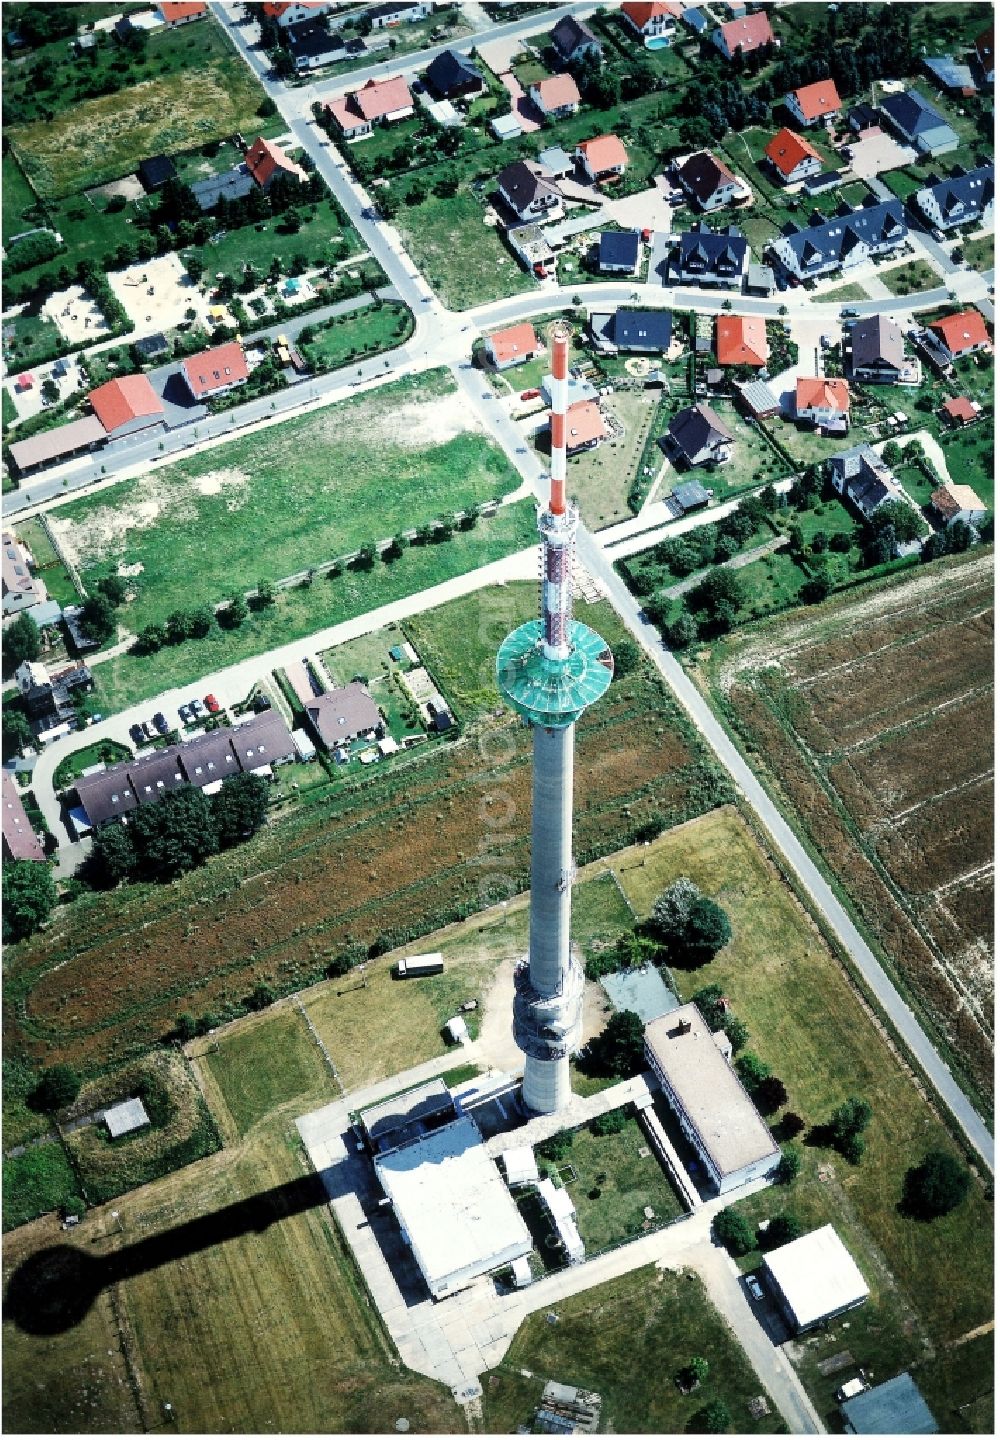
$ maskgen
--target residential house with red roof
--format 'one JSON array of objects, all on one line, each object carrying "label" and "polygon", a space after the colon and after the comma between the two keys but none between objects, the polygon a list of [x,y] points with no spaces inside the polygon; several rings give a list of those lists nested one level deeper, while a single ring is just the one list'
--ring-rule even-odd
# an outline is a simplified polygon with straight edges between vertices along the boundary
[{"label": "residential house with red roof", "polygon": [[580,93],[574,78],[568,74],[559,74],[534,82],[529,88],[529,97],[544,118],[561,119],[576,113],[580,104]]},{"label": "residential house with red roof", "polygon": [[244,155],[244,164],[253,178],[263,191],[267,192],[277,178],[294,179],[303,184],[308,178],[302,167],[292,160],[276,145],[262,137],[258,137]]},{"label": "residential house with red roof", "polygon": [[44,862],[45,857],[37,837],[30,824],[17,786],[11,774],[4,769],[2,776],[2,855],[6,860],[30,860]]},{"label": "residential house with red roof", "polygon": [[992,86],[995,80],[994,38],[994,31],[991,27],[978,36],[974,43],[977,64],[985,85]]},{"label": "residential house with red roof", "polygon": [[947,527],[959,521],[977,527],[986,519],[987,508],[972,487],[964,484],[946,484],[933,492],[930,498],[930,506]]},{"label": "residential house with red roof", "polygon": [[775,39],[767,12],[761,11],[752,15],[735,18],[725,23],[712,33],[712,41],[728,60],[732,60],[738,52],[745,57],[765,47],[775,45]]},{"label": "residential house with red roof", "polygon": [[977,310],[970,309],[932,322],[926,327],[936,335],[952,357],[956,358],[989,347],[991,342],[983,317]]},{"label": "residential house with red roof", "polygon": [[955,428],[961,428],[978,420],[982,413],[982,405],[966,396],[952,396],[947,399],[940,408],[939,413],[944,422]]},{"label": "residential house with red roof", "polygon": [[816,149],[804,138],[786,127],[780,130],[767,144],[764,153],[772,169],[782,184],[789,185],[797,183],[822,172],[823,161]]},{"label": "residential house with red roof", "polygon": [[608,433],[605,421],[597,401],[587,399],[568,406],[566,414],[566,447],[568,455],[573,455],[583,450],[596,448],[599,443],[607,438]]},{"label": "residential house with red roof", "polygon": [[208,11],[206,0],[161,0],[157,7],[159,13],[165,25],[171,28],[176,28],[203,18],[207,15]]},{"label": "residential house with red roof", "polygon": [[627,31],[644,39],[658,37],[671,37],[676,29],[676,22],[685,7],[675,0],[638,0],[626,0],[621,6],[620,12]]},{"label": "residential house with red roof", "polygon": [[766,334],[766,323],[763,317],[736,316],[729,314],[720,314],[716,318],[715,342],[716,356],[720,366],[732,366],[745,365],[759,368],[767,364],[770,352]]},{"label": "residential house with red roof", "polygon": [[413,113],[413,99],[405,79],[401,75],[379,80],[372,79],[359,89],[326,104],[325,108],[331,112],[346,138],[370,133],[375,124],[390,124],[410,117]]},{"label": "residential house with red roof", "polygon": [[222,394],[246,382],[249,372],[246,358],[241,345],[238,341],[231,341],[183,360],[181,367],[181,374],[195,400],[200,401]]},{"label": "residential house with red roof", "polygon": [[579,143],[574,152],[585,174],[594,183],[612,181],[621,177],[628,165],[628,155],[623,142],[615,135],[607,134]]},{"label": "residential house with red roof", "polygon": [[165,411],[163,403],[144,373],[112,379],[90,392],[88,397],[93,411],[110,437],[115,439],[165,423]]},{"label": "residential house with red roof", "polygon": [[784,103],[789,112],[800,125],[809,126],[826,120],[839,113],[842,103],[833,80],[827,79],[798,88],[784,96]]},{"label": "residential house with red roof", "polygon": [[530,322],[523,323],[486,335],[484,348],[490,363],[498,370],[504,370],[527,361],[544,352],[545,347]]},{"label": "residential house with red roof", "polygon": [[291,0],[276,0],[276,3],[264,3],[261,8],[265,16],[274,21],[283,28],[306,20],[315,19],[320,15],[333,11],[336,6],[329,0],[298,0],[298,3],[291,3]]},{"label": "residential house with red roof", "polygon": [[846,434],[849,424],[850,402],[848,384],[843,378],[822,377],[799,377],[796,382],[796,418],[830,434]]}]

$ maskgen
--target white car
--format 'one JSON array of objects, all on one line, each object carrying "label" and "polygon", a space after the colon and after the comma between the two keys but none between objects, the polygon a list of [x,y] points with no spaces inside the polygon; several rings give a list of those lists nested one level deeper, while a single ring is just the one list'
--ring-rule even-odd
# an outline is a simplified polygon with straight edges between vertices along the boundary
[{"label": "white car", "polygon": [[747,1278],[747,1287],[753,1299],[759,1302],[764,1301],[764,1292],[759,1280],[752,1275]]}]

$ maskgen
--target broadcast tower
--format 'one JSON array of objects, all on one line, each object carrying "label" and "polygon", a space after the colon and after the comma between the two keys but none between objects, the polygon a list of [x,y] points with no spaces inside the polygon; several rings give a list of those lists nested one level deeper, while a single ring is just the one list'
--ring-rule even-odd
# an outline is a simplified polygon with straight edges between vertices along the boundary
[{"label": "broadcast tower", "polygon": [[571,1090],[568,1058],[580,1040],[584,975],[571,947],[573,764],[576,719],[609,688],[614,665],[609,647],[592,629],[572,619],[572,581],[578,508],[566,499],[566,446],[569,325],[557,320],[548,333],[552,344],[551,469],[549,507],[540,514],[541,552],[540,619],[523,624],[504,640],[497,658],[498,685],[508,702],[534,728],[529,955],[516,966],[513,1030],[517,1045],[526,1054],[522,1095],[527,1110],[554,1114],[568,1102]]}]

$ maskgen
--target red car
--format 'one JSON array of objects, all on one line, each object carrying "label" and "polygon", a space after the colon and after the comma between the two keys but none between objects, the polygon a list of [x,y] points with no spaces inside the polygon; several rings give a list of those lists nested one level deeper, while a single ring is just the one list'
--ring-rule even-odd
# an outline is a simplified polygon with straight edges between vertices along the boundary
[{"label": "red car", "polygon": [[520,397],[522,401],[532,400],[530,399],[538,398],[541,390],[537,389],[529,389],[522,392]]},{"label": "red car", "polygon": [[219,713],[221,706],[214,695],[210,694],[205,696],[204,701],[206,708],[210,714],[215,714]]}]

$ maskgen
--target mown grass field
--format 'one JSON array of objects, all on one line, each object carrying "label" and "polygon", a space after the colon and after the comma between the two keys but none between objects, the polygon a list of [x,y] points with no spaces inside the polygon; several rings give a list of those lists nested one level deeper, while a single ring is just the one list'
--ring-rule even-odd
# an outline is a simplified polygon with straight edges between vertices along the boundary
[{"label": "mown grass field", "polygon": [[15,1228],[43,1213],[59,1209],[79,1193],[79,1182],[62,1143],[56,1140],[44,1144],[29,1147],[23,1155],[4,1158],[2,1170],[3,1188],[3,1231]]},{"label": "mown grass field", "polygon": [[226,1033],[217,1041],[207,1041],[202,1056],[202,1067],[210,1073],[239,1135],[245,1135],[254,1125],[278,1107],[303,1095],[328,1093],[331,1099],[337,1095],[336,1085],[298,1010],[284,1005],[261,1016],[247,1019],[239,1028]]},{"label": "mown grass field", "polygon": [[212,19],[194,26],[154,36],[148,43],[150,64],[132,73],[145,76],[114,94],[78,101],[53,116],[9,127],[8,134],[13,152],[43,199],[57,199],[130,173],[144,157],[203,144],[238,131],[260,133],[256,110],[264,98],[263,89]]},{"label": "mown grass field", "polygon": [[[389,1433],[403,1414],[418,1433],[464,1430],[463,1416],[446,1388],[402,1369],[359,1280],[345,1245],[333,1228],[321,1183],[308,1169],[290,1115],[281,1115],[242,1144],[134,1193],[119,1205],[121,1232],[107,1210],[94,1213],[70,1238],[97,1266],[105,1254],[124,1274],[111,1292],[102,1291],[80,1325],[61,1334],[42,1338],[20,1332],[5,1311],[5,1424],[24,1433],[51,1430],[141,1432],[173,1424],[180,1433]],[[19,1232],[5,1249],[5,1275],[36,1249],[64,1237],[43,1221]],[[120,1353],[125,1345],[133,1378],[129,1384]]]},{"label": "mown grass field", "polygon": [[649,849],[642,864],[625,857],[615,868],[636,910],[644,915],[663,886],[685,873],[726,908],[733,927],[733,941],[696,972],[674,971],[683,1000],[705,984],[718,983],[751,1033],[749,1044],[784,1082],[790,1105],[809,1125],[826,1121],[835,1106],[851,1095],[867,1098],[874,1110],[862,1163],[853,1168],[831,1150],[804,1147],[804,1172],[789,1190],[769,1189],[745,1204],[755,1219],[788,1210],[799,1216],[806,1228],[832,1221],[861,1266],[872,1289],[872,1300],[850,1319],[850,1332],[837,1331],[822,1348],[805,1347],[802,1374],[823,1414],[828,1414],[837,1380],[822,1380],[814,1359],[845,1345],[880,1377],[910,1368],[919,1382],[922,1362],[992,1317],[992,1207],[977,1181],[965,1203],[948,1217],[928,1225],[904,1218],[897,1210],[904,1173],[933,1147],[955,1152],[954,1142],[871,1016],[861,1005],[849,980],[735,811],[721,811],[674,830]]},{"label": "mown grass field", "polygon": [[504,454],[483,432],[467,429],[454,382],[440,371],[394,384],[232,442],[223,449],[209,451],[60,510],[52,526],[79,565],[85,586],[119,565],[139,565],[136,598],[119,613],[123,622],[136,631],[181,607],[220,602],[235,587],[250,588],[260,579],[275,581],[411,527],[515,488],[518,480]]},{"label": "mown grass field", "polygon": [[[863,640],[854,623],[859,601],[836,602],[814,618],[792,619],[765,640],[729,641],[718,656],[727,676],[723,697],[744,737],[760,754],[932,1031],[948,1049],[987,1109],[993,1087],[992,856],[992,557],[973,552],[868,596]],[[785,666],[782,675],[758,669],[763,654]],[[956,725],[966,740],[957,749],[946,741]]]},{"label": "mown grass field", "polygon": [[[587,1127],[574,1132],[572,1146],[565,1160],[559,1163],[563,1183],[576,1206],[578,1227],[588,1255],[594,1255],[643,1233],[648,1228],[659,1227],[685,1213],[657,1158],[651,1152],[641,1157],[640,1150],[649,1150],[645,1135],[634,1116],[628,1116],[624,1129],[615,1134],[599,1135]],[[656,1213],[653,1222],[646,1222],[644,1212],[648,1205]],[[576,1178],[564,1168],[571,1165]]]},{"label": "mown grass field", "polygon": [[[40,1063],[70,1057],[86,1068],[125,1059],[171,1030],[180,1012],[226,1020],[260,980],[284,993],[318,981],[329,961],[351,943],[399,945],[526,889],[530,811],[530,734],[499,706],[499,695],[476,664],[492,641],[534,612],[537,600],[532,584],[490,590],[478,599],[483,611],[479,638],[456,673],[456,693],[481,695],[478,712],[461,714],[465,734],[457,744],[435,747],[351,784],[315,785],[292,810],[247,842],[167,887],[133,886],[59,907],[46,931],[10,951],[8,959],[8,1044]],[[719,803],[730,791],[653,672],[644,665],[619,679],[578,726],[576,852],[582,864]],[[615,647],[625,635],[609,605],[586,606],[586,618]],[[469,611],[442,607],[436,622],[440,649]]]},{"label": "mown grass field", "polygon": [[498,228],[485,224],[485,207],[469,191],[461,191],[453,197],[442,199],[430,195],[414,210],[402,209],[393,220],[407,251],[445,305],[450,309],[459,310],[500,298],[533,290],[537,282],[522,267],[514,255],[503,243]]},{"label": "mown grass field", "polygon": [[[531,1423],[548,1377],[601,1394],[601,1433],[679,1435],[685,1433],[692,1416],[711,1399],[721,1399],[730,1411],[733,1430],[741,1434],[779,1433],[784,1427],[772,1404],[770,1415],[754,1421],[746,1406],[761,1391],[760,1382],[727,1326],[712,1305],[699,1278],[691,1271],[672,1272],[649,1267],[558,1302],[559,1325],[546,1324],[545,1314],[532,1315],[522,1324],[500,1368],[483,1377],[483,1416],[487,1433],[512,1433]],[[709,1361],[709,1377],[696,1393],[683,1396],[672,1379],[695,1354]]]},{"label": "mown grass field", "polygon": [[[166,689],[190,683],[219,669],[369,611],[374,603],[387,604],[517,552],[537,540],[534,502],[526,500],[501,508],[493,518],[482,520],[474,531],[458,532],[446,543],[408,548],[400,559],[369,572],[346,569],[341,576],[316,579],[312,584],[278,591],[274,606],[252,612],[237,632],[213,629],[207,637],[163,648],[150,658],[124,652],[94,667],[93,707],[106,715],[161,693]],[[232,585],[254,584],[254,571],[244,576],[232,576]]]},{"label": "mown grass field", "polygon": [[411,312],[405,306],[389,304],[382,306],[372,306],[326,322],[314,329],[314,339],[300,345],[311,368],[315,370],[338,369],[356,357],[393,348],[404,343],[412,333],[413,321]]}]

